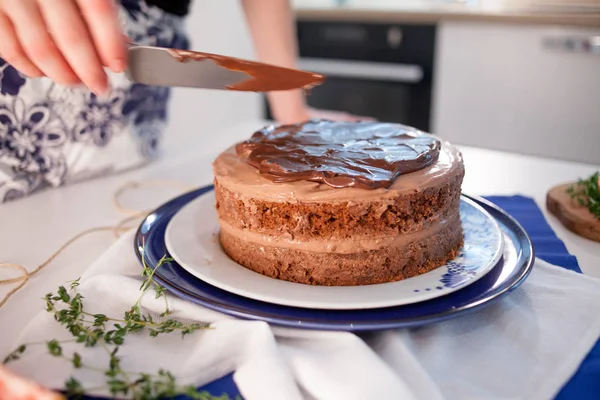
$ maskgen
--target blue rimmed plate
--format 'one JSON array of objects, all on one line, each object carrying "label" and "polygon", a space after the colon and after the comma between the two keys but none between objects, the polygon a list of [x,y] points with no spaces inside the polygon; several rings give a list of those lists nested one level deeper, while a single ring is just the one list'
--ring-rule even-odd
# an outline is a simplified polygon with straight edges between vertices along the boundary
[{"label": "blue rimmed plate", "polygon": [[[273,304],[243,297],[220,289],[202,281],[187,272],[175,262],[166,262],[156,271],[155,279],[175,295],[211,309],[240,318],[266,321],[274,325],[310,329],[358,331],[386,329],[417,326],[440,321],[480,308],[499,298],[522,283],[532,269],[534,257],[531,242],[527,234],[515,220],[500,209],[485,200],[470,198],[482,207],[497,221],[504,239],[503,256],[493,269],[475,283],[453,293],[427,301],[401,306],[359,310],[328,310],[300,308]],[[205,187],[175,198],[147,216],[138,229],[134,242],[136,254],[140,260],[143,255],[147,264],[153,268],[166,253],[165,231],[172,217],[191,201],[212,190],[212,187]]]},{"label": "blue rimmed plate", "polygon": [[265,276],[244,267],[232,260],[223,250],[218,240],[219,224],[215,207],[214,190],[201,195],[184,206],[171,218],[164,235],[168,253],[181,267],[204,282],[231,293],[256,300],[282,305],[315,309],[344,310],[389,307],[416,303],[443,296],[466,287],[484,276],[497,264],[502,255],[503,237],[497,222],[480,206],[470,199],[461,198],[460,217],[464,234],[464,243],[457,257],[446,264],[427,273],[405,280],[379,284],[356,286],[316,286],[290,282]]}]

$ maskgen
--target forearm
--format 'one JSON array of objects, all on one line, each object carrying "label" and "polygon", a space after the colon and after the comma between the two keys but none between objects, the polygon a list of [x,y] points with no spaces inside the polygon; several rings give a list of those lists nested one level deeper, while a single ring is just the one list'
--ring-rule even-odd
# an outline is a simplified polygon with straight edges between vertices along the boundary
[{"label": "forearm", "polygon": [[[243,6],[258,57],[263,62],[290,68],[297,68],[298,53],[293,10],[288,0],[242,0]],[[273,115],[277,120],[283,123],[299,122],[308,118],[306,102],[302,90],[281,92],[272,92],[268,94],[269,101]]]}]

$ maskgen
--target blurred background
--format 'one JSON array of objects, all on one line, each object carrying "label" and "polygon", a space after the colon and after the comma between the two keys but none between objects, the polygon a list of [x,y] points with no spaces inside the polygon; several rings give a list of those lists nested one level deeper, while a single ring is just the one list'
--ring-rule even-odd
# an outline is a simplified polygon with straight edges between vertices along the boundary
[{"label": "blurred background", "polygon": [[[314,89],[308,99],[310,106],[370,116],[382,121],[400,122],[438,135],[457,144],[591,163],[600,165],[600,0],[463,0],[295,0],[301,68],[326,74],[328,78],[325,84]],[[255,94],[177,89],[171,107],[172,144],[188,136],[221,131],[223,124],[269,118],[269,110],[261,96]],[[235,1],[202,0],[196,2],[187,24],[192,40],[192,49],[255,59],[240,4]]]}]

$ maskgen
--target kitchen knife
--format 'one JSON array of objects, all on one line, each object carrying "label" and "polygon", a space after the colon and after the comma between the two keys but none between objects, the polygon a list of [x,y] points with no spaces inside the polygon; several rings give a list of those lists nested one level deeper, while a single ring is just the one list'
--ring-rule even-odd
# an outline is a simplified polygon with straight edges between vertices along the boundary
[{"label": "kitchen knife", "polygon": [[186,87],[222,90],[265,92],[303,88],[308,90],[322,83],[324,79],[322,75],[309,72],[275,66],[267,64],[214,54],[130,44],[128,50],[128,67],[125,74],[132,82],[156,86],[163,86]]}]

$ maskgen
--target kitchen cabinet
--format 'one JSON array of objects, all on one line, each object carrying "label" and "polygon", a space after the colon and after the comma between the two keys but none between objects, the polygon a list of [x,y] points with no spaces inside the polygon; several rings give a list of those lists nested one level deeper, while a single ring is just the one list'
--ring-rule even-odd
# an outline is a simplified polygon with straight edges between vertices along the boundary
[{"label": "kitchen cabinet", "polygon": [[440,22],[438,29],[434,82],[432,129],[435,133],[455,143],[542,156],[600,164],[600,46],[600,28],[462,22]]}]

